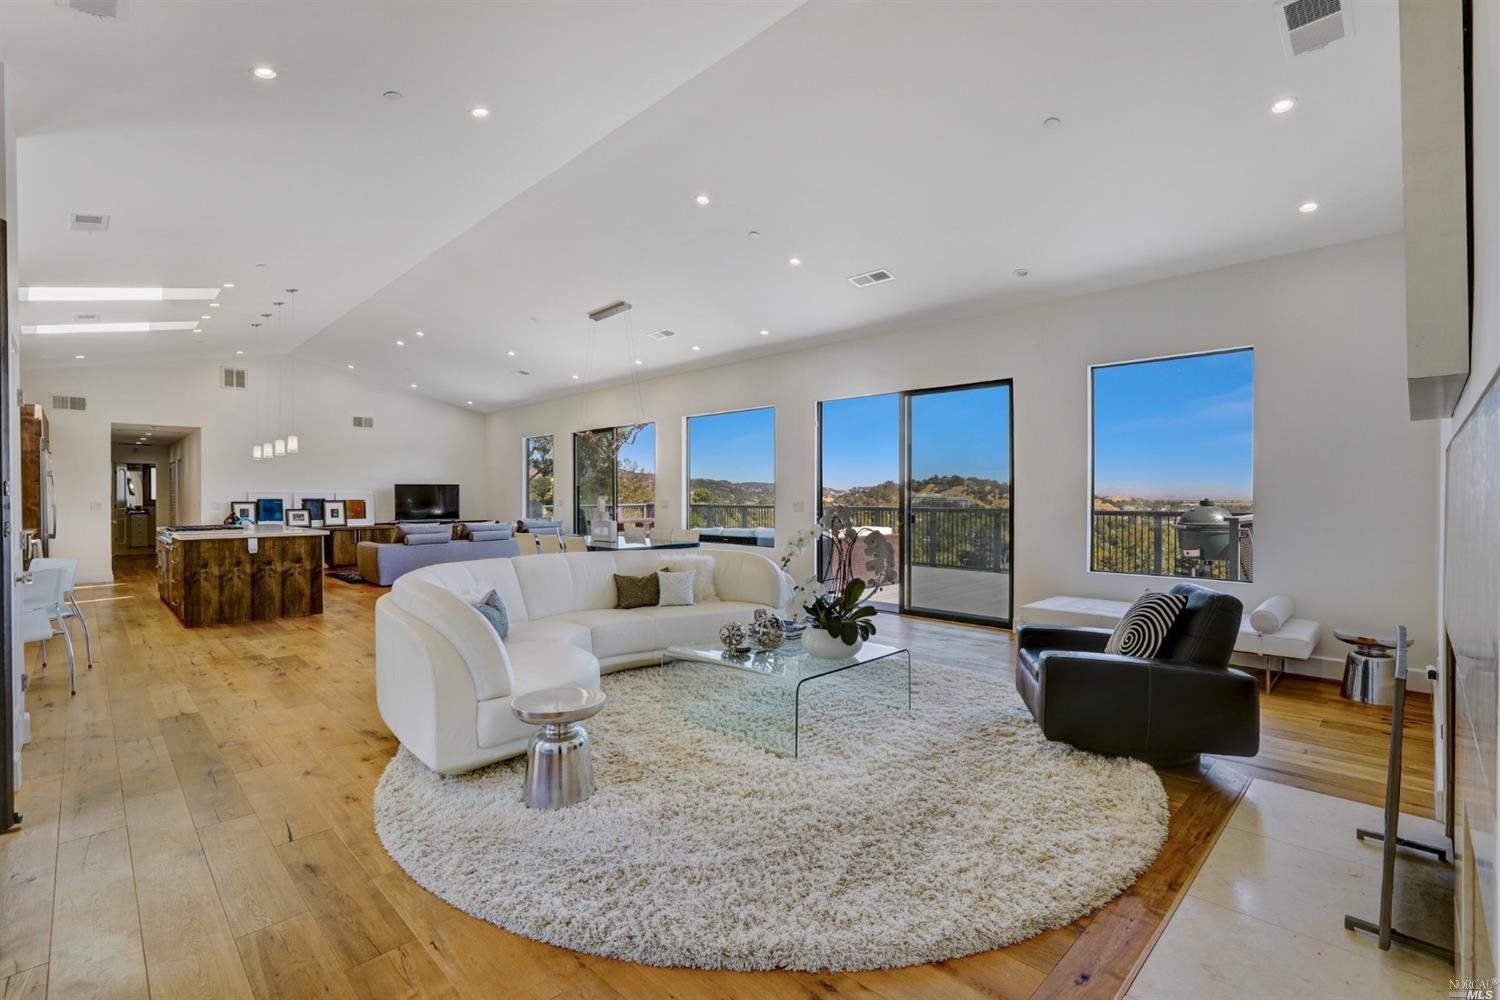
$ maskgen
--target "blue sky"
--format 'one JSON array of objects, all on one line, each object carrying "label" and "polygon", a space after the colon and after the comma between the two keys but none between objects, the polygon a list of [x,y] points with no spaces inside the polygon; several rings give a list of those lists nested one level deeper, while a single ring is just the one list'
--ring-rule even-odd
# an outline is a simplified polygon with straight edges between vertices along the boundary
[{"label": "blue sky", "polygon": [[[920,395],[912,397],[912,442],[913,474],[918,480],[936,475],[957,475],[1008,481],[1010,473],[1009,387],[995,386],[979,389]],[[890,394],[824,402],[822,408],[823,485],[837,489],[871,485],[900,477],[900,395]]]},{"label": "blue sky", "polygon": [[774,482],[774,409],[765,408],[740,412],[688,418],[690,478],[727,480],[733,482]]},{"label": "blue sky", "polygon": [[633,442],[622,447],[620,451],[621,460],[631,460],[642,470],[654,473],[655,461],[655,422],[645,425]]},{"label": "blue sky", "polygon": [[1102,496],[1121,495],[1176,498],[1250,499],[1252,481],[1253,353],[1248,350],[1094,369],[1095,453],[1095,493]]}]

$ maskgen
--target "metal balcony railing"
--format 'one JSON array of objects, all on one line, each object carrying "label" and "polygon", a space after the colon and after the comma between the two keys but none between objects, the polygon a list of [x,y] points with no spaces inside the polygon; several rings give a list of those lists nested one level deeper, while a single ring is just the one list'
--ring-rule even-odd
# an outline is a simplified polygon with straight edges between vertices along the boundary
[{"label": "metal balcony railing", "polygon": [[1247,513],[1238,517],[1239,544],[1232,548],[1229,559],[1205,563],[1184,554],[1177,526],[1182,510],[1138,511],[1096,511],[1092,511],[1092,527],[1090,543],[1091,570],[1104,572],[1164,576],[1199,577],[1208,579],[1249,581],[1253,579],[1253,518]]}]

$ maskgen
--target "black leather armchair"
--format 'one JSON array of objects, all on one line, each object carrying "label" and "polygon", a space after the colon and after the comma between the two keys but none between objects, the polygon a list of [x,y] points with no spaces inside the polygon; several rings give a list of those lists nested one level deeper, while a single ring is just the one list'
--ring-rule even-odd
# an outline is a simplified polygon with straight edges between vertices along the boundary
[{"label": "black leather armchair", "polygon": [[1169,632],[1156,659],[1104,654],[1110,629],[1023,624],[1017,633],[1016,687],[1047,738],[1100,753],[1134,757],[1160,767],[1193,764],[1201,753],[1254,757],[1259,747],[1259,688],[1254,677],[1228,666],[1243,615],[1241,602],[1235,597],[1183,582],[1170,590],[1188,597],[1186,608]]}]

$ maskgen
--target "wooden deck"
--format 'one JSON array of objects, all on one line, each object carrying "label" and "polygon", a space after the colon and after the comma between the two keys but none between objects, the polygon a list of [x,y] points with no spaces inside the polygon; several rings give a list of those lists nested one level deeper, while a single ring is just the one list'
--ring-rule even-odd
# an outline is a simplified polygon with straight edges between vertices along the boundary
[{"label": "wooden deck", "polygon": [[[122,563],[116,585],[79,588],[94,633],[95,670],[79,669],[79,694],[70,699],[60,644],[44,672],[30,658],[33,742],[24,753],[23,826],[0,840],[0,977],[4,996],[304,997],[400,996],[537,997],[966,998],[1115,995],[1132,973],[1209,849],[1251,773],[1371,802],[1379,798],[1389,711],[1342,702],[1334,685],[1289,676],[1263,703],[1263,753],[1249,762],[1209,761],[1197,769],[1163,773],[1171,808],[1170,838],[1155,866],[1121,897],[1091,916],[1009,948],[915,968],[839,974],[751,973],[652,968],[583,955],[526,940],[464,915],[417,887],[385,854],[371,828],[371,791],[396,746],[374,707],[372,606],[381,589],[327,580],[324,616],[188,630],[157,599],[150,559]],[[1012,650],[1009,632],[881,615],[881,640],[909,646],[917,657],[1010,677]],[[1413,698],[1408,745],[1408,809],[1431,808],[1431,736],[1425,701]]]}]

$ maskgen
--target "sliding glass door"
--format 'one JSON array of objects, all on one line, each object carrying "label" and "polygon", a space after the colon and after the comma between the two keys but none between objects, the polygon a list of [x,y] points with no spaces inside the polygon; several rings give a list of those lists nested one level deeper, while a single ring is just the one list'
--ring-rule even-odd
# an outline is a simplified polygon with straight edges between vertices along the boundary
[{"label": "sliding glass door", "polygon": [[600,501],[618,522],[651,523],[655,512],[655,440],[654,423],[644,423],[574,433],[574,530],[581,534],[587,533],[592,512]]},{"label": "sliding glass door", "polygon": [[853,527],[884,533],[897,552],[900,578],[876,593],[877,603],[888,609],[987,624],[1009,625],[1011,618],[1011,489],[1012,401],[1009,381],[827,401],[819,403],[819,513],[831,505],[842,506]]},{"label": "sliding glass door", "polygon": [[1011,484],[1012,400],[1010,382],[905,393],[906,463],[905,495],[907,507],[902,602],[903,610],[959,619],[1008,624],[1011,618]]}]

